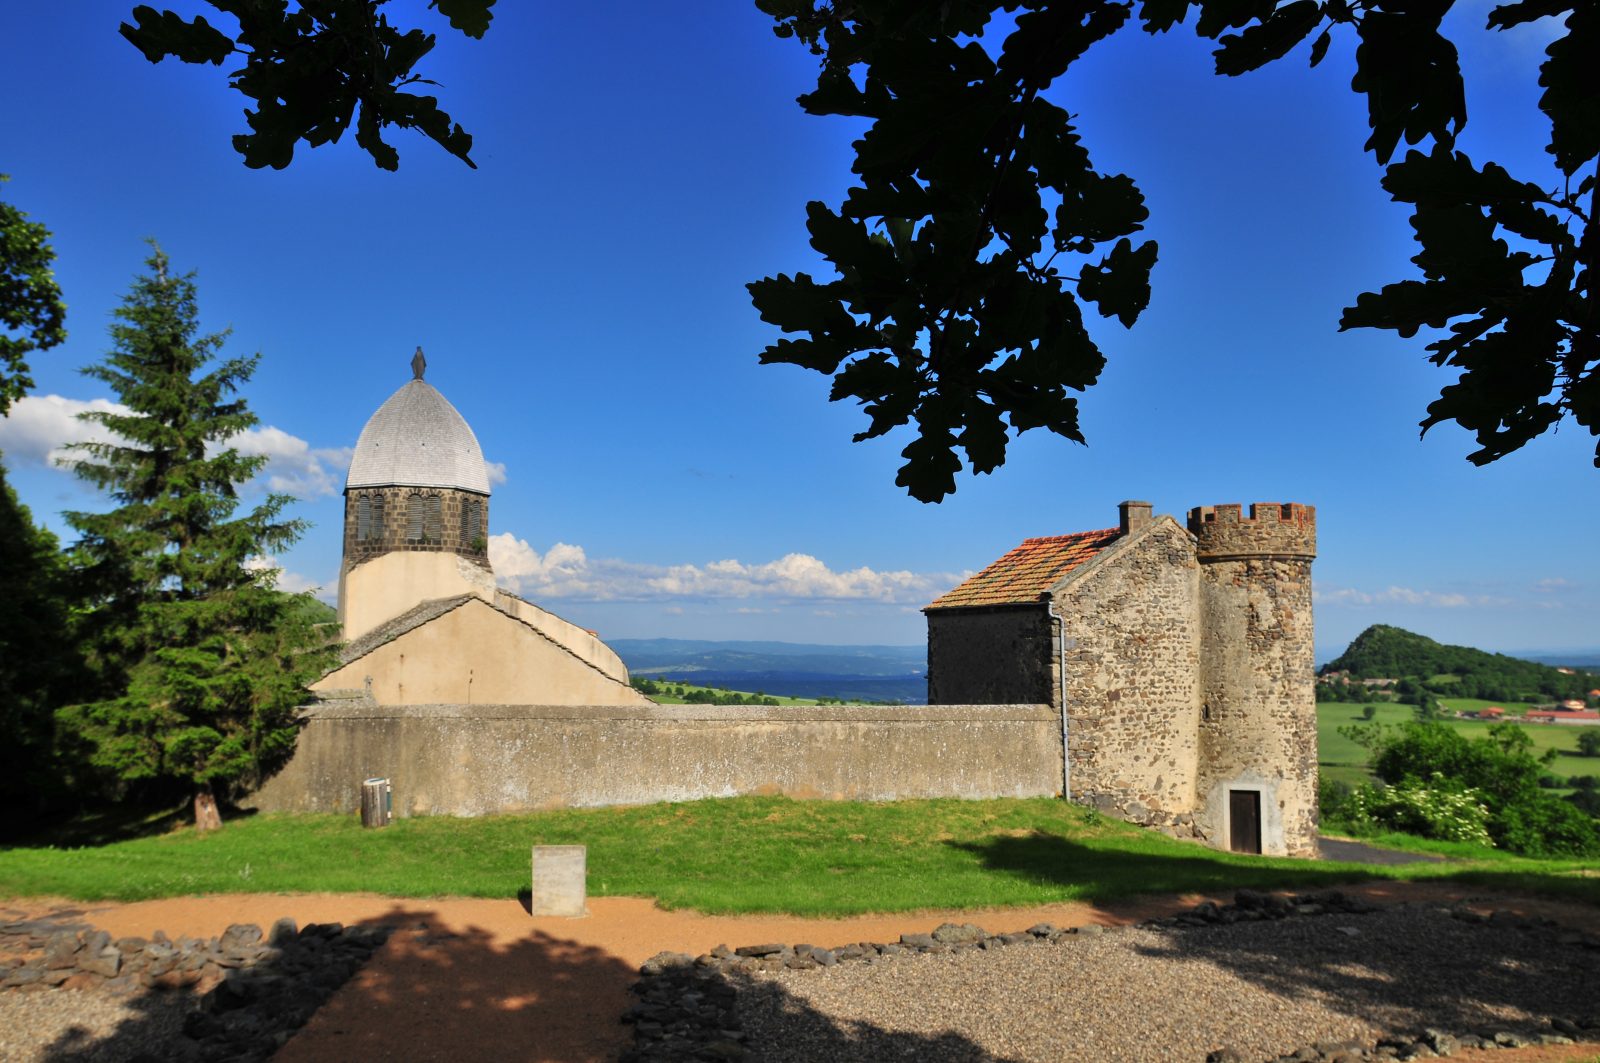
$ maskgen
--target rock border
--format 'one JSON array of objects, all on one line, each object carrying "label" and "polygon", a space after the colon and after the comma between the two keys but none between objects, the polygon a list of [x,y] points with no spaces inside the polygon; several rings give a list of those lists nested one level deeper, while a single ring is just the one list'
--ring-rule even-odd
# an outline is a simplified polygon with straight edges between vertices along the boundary
[{"label": "rock border", "polygon": [[97,989],[129,995],[143,991],[191,993],[196,1007],[185,1017],[182,1034],[149,1058],[176,1061],[265,1060],[274,1053],[388,940],[393,928],[312,924],[300,929],[292,918],[279,918],[265,935],[257,924],[234,924],[217,937],[171,939],[159,929],[149,937],[116,938],[90,925],[48,917],[0,924],[0,952],[24,955],[0,955],[0,993]]},{"label": "rock border", "polygon": [[[738,1061],[747,1058],[746,1036],[737,1012],[737,989],[727,981],[727,975],[830,968],[842,963],[882,963],[887,957],[1001,948],[1049,946],[1128,929],[1094,924],[1064,929],[1045,922],[1017,932],[993,934],[974,924],[944,923],[929,933],[904,934],[894,943],[862,942],[828,950],[808,944],[767,943],[732,948],[722,944],[700,956],[662,951],[646,961],[630,991],[639,998],[619,1019],[634,1028],[634,1043],[620,1056],[622,1063],[656,1063],[681,1060]],[[1560,1016],[1550,1019],[1551,1031],[1530,1036],[1499,1028],[1464,1031],[1434,1029],[1382,1037],[1372,1044],[1320,1042],[1268,1060],[1263,1063],[1355,1063],[1362,1060],[1410,1060],[1448,1056],[1461,1049],[1600,1041],[1600,1012],[1588,1017]],[[1387,908],[1334,888],[1299,894],[1239,889],[1230,905],[1208,901],[1169,917],[1141,922],[1135,928],[1160,932],[1221,927],[1243,922],[1339,915],[1363,915]],[[1463,922],[1503,924],[1550,936],[1555,943],[1600,951],[1600,937],[1567,930],[1552,920],[1533,920],[1502,909],[1486,915],[1460,905],[1438,908]],[[1250,1063],[1241,1053],[1227,1047],[1210,1053],[1205,1063]]]}]

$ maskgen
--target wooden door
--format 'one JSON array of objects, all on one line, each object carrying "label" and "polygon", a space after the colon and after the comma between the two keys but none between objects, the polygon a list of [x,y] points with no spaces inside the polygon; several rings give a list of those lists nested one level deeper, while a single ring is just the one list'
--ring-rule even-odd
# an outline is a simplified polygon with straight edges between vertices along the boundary
[{"label": "wooden door", "polygon": [[1230,850],[1237,852],[1260,854],[1261,850],[1260,809],[1260,792],[1253,790],[1229,790]]}]

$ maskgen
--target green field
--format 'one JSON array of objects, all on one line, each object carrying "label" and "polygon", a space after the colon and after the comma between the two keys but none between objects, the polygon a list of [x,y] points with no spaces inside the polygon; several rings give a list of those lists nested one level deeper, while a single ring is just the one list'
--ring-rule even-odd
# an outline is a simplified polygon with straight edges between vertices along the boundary
[{"label": "green field", "polygon": [[[818,704],[815,699],[796,698],[750,691],[733,691],[720,688],[698,687],[688,683],[668,682],[668,686],[681,687],[687,690],[702,690],[721,695],[734,694],[746,698],[770,698],[782,705],[808,706]],[[662,694],[647,695],[655,703],[677,705],[689,703],[685,697]]]},{"label": "green field", "polygon": [[[660,686],[672,688],[681,688],[686,691],[699,691],[722,695],[732,694],[745,699],[772,699],[782,706],[814,706],[819,704],[819,699],[782,696],[756,691],[741,691],[718,687],[703,687],[688,683],[674,680],[655,680]],[[686,697],[659,693],[646,695],[659,704],[691,704]],[[845,700],[844,704],[868,704],[858,700]],[[655,678],[645,674],[633,678],[637,680]]]},{"label": "green field", "polygon": [[1519,701],[1497,701],[1469,698],[1440,697],[1438,702],[1449,711],[1475,712],[1495,705],[1505,710],[1508,716],[1521,715],[1534,706],[1530,703]]},{"label": "green field", "polygon": [[[859,803],[752,797],[645,806],[568,810],[462,819],[446,817],[402,818],[383,830],[362,830],[356,816],[264,815],[237,818],[209,836],[187,829],[85,848],[0,848],[0,897],[59,896],[88,900],[250,892],[370,891],[397,897],[468,896],[511,898],[527,888],[531,844],[585,844],[587,848],[590,894],[649,896],[663,904],[715,913],[780,912],[826,917],[938,907],[989,908],[1074,900],[1106,902],[1142,893],[1200,892],[1220,896],[1238,888],[1308,888],[1364,879],[1437,877],[1600,901],[1599,861],[1538,861],[1459,846],[1448,849],[1454,861],[1382,867],[1232,854],[1173,840],[1057,799]],[[1397,838],[1397,845],[1427,849],[1427,844]]]},{"label": "green field", "polygon": [[[1319,765],[1322,777],[1354,784],[1371,780],[1367,770],[1367,751],[1338,732],[1341,726],[1362,722],[1363,705],[1355,703],[1318,702]],[[1579,756],[1576,751],[1579,727],[1527,724],[1524,729],[1531,739],[1537,754],[1553,748],[1559,755],[1547,769],[1551,774],[1563,777],[1578,775],[1600,775],[1600,758]],[[1374,722],[1393,725],[1415,719],[1411,705],[1377,703]],[[1445,719],[1444,724],[1461,730],[1470,739],[1487,735],[1491,722]],[[1479,706],[1499,703],[1510,712],[1512,704],[1475,701],[1471,699],[1440,699],[1445,704]]]}]

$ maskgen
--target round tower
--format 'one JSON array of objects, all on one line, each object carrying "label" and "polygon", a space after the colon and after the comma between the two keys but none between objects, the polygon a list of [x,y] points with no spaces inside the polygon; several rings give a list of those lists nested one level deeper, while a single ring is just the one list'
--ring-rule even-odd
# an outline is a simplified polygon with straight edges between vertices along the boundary
[{"label": "round tower", "polygon": [[422,602],[469,593],[493,600],[494,584],[487,553],[490,485],[479,442],[463,417],[442,394],[423,380],[427,363],[419,347],[412,360],[413,379],[388,398],[369,419],[357,440],[345,487],[345,521],[338,611],[345,639],[349,641]]},{"label": "round tower", "polygon": [[1316,552],[1315,507],[1300,504],[1256,503],[1245,516],[1238,504],[1198,507],[1188,512],[1188,530],[1194,535],[1200,568],[1201,706],[1197,825],[1214,846],[1282,855],[1315,855],[1317,848],[1317,755],[1311,567]]}]

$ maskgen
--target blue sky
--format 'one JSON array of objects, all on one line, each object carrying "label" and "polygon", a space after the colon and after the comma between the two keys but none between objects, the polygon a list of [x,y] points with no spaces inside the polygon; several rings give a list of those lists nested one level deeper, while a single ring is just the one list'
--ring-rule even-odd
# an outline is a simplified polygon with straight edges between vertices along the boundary
[{"label": "blue sky", "polygon": [[[315,527],[281,562],[291,587],[335,584],[345,455],[371,411],[408,379],[411,350],[424,346],[433,382],[474,426],[489,460],[505,467],[491,506],[498,574],[530,598],[609,637],[755,638],[838,643],[916,643],[924,636],[921,605],[1027,536],[1110,526],[1122,498],[1151,499],[1159,513],[1230,501],[1303,501],[1319,507],[1318,643],[1325,654],[1377,621],[1496,650],[1600,646],[1597,476],[1590,438],[1572,425],[1483,470],[1465,462],[1472,438],[1449,425],[1418,441],[1416,424],[1450,375],[1427,364],[1420,344],[1373,332],[1337,333],[1338,314],[1358,292],[1413,275],[1407,214],[1380,190],[1346,50],[1308,72],[1303,54],[1240,80],[1213,76],[1206,46],[1188,35],[1123,34],[1078,65],[1051,95],[1075,113],[1099,168],[1133,175],[1147,195],[1160,252],[1151,307],[1132,331],[1104,321],[1095,329],[1110,365],[1082,402],[1087,447],[1031,432],[994,476],[961,478],[956,496],[930,507],[892,484],[905,436],[852,445],[860,410],[828,402],[825,377],[755,361],[774,331],[759,321],[742,286],[769,273],[819,269],[802,227],[807,199],[837,202],[848,182],[850,122],[805,116],[792,100],[812,84],[816,62],[748,4],[502,4],[484,42],[444,32],[428,66],[446,108],[476,136],[474,172],[421,138],[395,132],[401,172],[381,172],[351,143],[299,152],[288,171],[247,171],[229,145],[246,105],[216,69],[148,63],[115,32],[132,0],[0,8],[0,170],[13,176],[1,195],[52,229],[71,338],[34,362],[37,390],[0,429],[12,481],[40,519],[62,531],[59,511],[103,504],[48,462],[85,404],[109,397],[77,372],[107,351],[105,326],[156,236],[179,268],[198,270],[204,326],[233,329],[228,351],[264,355],[247,396],[265,428],[248,440]],[[1460,13],[1470,124],[1462,147],[1545,181],[1535,70],[1550,27],[1484,34],[1482,4]]]}]

